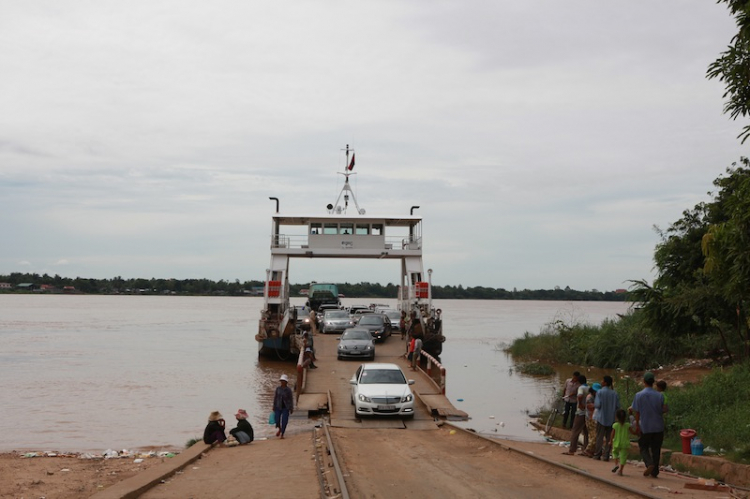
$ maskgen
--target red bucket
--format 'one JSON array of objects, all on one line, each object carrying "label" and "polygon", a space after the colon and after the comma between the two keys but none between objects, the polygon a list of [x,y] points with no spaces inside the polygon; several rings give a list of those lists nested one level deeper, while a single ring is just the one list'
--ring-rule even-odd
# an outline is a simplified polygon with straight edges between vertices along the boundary
[{"label": "red bucket", "polygon": [[691,447],[691,440],[696,436],[697,432],[692,429],[684,429],[680,431],[680,435],[682,442],[682,453],[688,455],[692,454]]}]

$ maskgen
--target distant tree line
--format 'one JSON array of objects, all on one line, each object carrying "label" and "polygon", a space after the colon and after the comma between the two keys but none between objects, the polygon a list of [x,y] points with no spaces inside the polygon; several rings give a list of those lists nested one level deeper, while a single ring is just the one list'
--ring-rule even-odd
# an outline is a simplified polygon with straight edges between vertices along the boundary
[{"label": "distant tree line", "polygon": [[[30,273],[12,273],[8,275],[0,275],[0,283],[9,283],[13,288],[2,291],[9,292],[23,292],[16,287],[21,284],[33,284],[37,291],[43,285],[54,286],[55,290],[61,291],[66,287],[73,287],[77,293],[94,294],[141,294],[222,295],[237,296],[262,294],[264,282],[259,280],[235,281],[200,279],[152,279],[136,278],[126,279],[119,276],[109,279],[71,278],[54,275]],[[620,291],[610,291],[602,292],[597,290],[581,291],[557,287],[551,290],[508,290],[504,288],[449,286],[433,286],[433,298],[438,299],[535,300],[590,301],[626,301],[627,293]],[[363,282],[338,284],[340,293],[347,297],[356,298],[396,298],[398,294],[398,286],[392,283],[384,284]],[[300,292],[309,284],[290,284],[290,292],[292,296],[302,296]]]},{"label": "distant tree line", "polygon": [[52,285],[58,290],[62,290],[66,286],[75,288],[75,292],[90,294],[171,294],[194,295],[242,295],[253,290],[264,286],[263,281],[246,281],[242,283],[238,280],[231,282],[224,280],[215,281],[208,279],[152,279],[136,278],[126,279],[119,276],[110,279],[76,278],[62,277],[58,275],[51,276],[47,274],[12,273],[8,275],[0,275],[0,281],[12,284],[14,292],[18,285],[26,283],[33,284],[38,288],[42,285]]}]

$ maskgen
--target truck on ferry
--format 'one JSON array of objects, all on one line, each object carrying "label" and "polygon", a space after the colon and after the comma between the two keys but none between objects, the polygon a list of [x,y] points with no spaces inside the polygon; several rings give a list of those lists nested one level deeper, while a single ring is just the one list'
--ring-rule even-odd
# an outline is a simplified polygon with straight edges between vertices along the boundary
[{"label": "truck on ferry", "polygon": [[322,305],[333,305],[339,307],[341,306],[339,295],[338,287],[336,284],[328,283],[312,283],[308,289],[308,295],[307,306],[315,312],[319,312]]}]

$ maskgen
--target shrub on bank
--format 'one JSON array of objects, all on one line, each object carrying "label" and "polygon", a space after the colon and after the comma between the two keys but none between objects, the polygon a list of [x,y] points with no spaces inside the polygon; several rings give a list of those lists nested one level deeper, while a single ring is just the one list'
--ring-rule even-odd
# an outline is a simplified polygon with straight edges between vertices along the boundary
[{"label": "shrub on bank", "polygon": [[679,345],[659,337],[646,326],[641,315],[636,312],[631,312],[615,320],[605,320],[598,326],[577,322],[570,324],[560,320],[549,323],[535,336],[526,331],[523,337],[515,340],[506,350],[517,360],[535,359],[550,363],[565,363],[606,368],[617,368],[625,370],[641,370],[667,362],[676,355]]},{"label": "shrub on bank", "polygon": [[750,400],[747,396],[747,391],[750,384],[750,365],[742,364],[730,368],[716,369],[699,383],[687,385],[678,389],[667,389],[670,413],[666,416],[667,432],[672,435],[678,434],[681,429],[690,428],[695,430],[705,445],[719,452],[725,453],[735,461],[750,462],[750,424],[747,419],[750,412]]},{"label": "shrub on bank", "polygon": [[517,370],[524,374],[536,376],[549,376],[555,374],[555,369],[551,366],[547,364],[532,362],[518,365]]}]

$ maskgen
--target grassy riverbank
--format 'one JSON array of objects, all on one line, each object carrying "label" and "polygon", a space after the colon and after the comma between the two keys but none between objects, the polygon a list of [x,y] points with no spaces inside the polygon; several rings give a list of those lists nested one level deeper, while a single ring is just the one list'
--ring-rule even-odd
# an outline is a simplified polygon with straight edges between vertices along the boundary
[{"label": "grassy riverbank", "polygon": [[670,413],[666,416],[667,432],[671,439],[678,435],[680,430],[686,428],[695,429],[705,445],[718,452],[725,453],[731,460],[750,464],[750,423],[747,418],[750,413],[750,400],[747,396],[747,390],[750,385],[750,365],[744,364],[728,368],[716,368],[699,383],[687,385],[681,388],[667,391]]},{"label": "grassy riverbank", "polygon": [[[669,344],[650,334],[637,314],[628,314],[617,320],[606,320],[599,326],[584,324],[569,325],[559,321],[550,324],[537,335],[526,334],[512,343],[506,350],[518,363],[533,364],[570,364],[611,370],[623,407],[631,405],[635,393],[642,388],[639,380],[625,373],[650,369],[670,364],[686,353],[701,351],[701,345]],[[750,401],[746,395],[750,380],[750,364],[742,364],[731,367],[716,367],[698,383],[686,383],[683,387],[670,386],[667,391],[669,410],[666,421],[665,447],[681,449],[679,430],[687,428],[695,429],[709,451],[724,454],[733,461],[750,463],[750,425],[747,420],[750,409]]]},{"label": "grassy riverbank", "polygon": [[505,350],[517,360],[556,364],[572,364],[630,371],[635,370],[645,370],[672,363],[681,358],[699,358],[708,348],[706,341],[694,336],[687,336],[677,339],[667,339],[653,332],[648,326],[642,314],[631,312],[617,319],[606,320],[597,326],[582,322],[569,323],[559,320],[549,323],[537,334],[526,333],[523,337],[517,339]]}]

